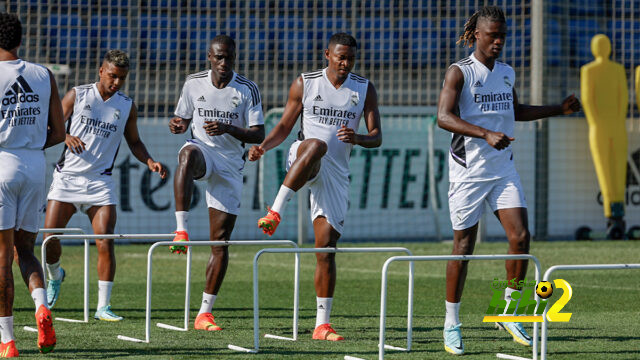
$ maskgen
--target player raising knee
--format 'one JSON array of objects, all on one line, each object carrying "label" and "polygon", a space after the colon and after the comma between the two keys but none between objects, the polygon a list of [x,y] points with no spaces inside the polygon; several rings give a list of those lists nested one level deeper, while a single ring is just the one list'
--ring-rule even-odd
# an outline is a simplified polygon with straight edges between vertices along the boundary
[{"label": "player raising knee", "polygon": [[[467,22],[460,41],[471,47],[475,44],[475,50],[471,55],[451,65],[447,71],[438,106],[438,126],[453,133],[449,159],[449,206],[454,235],[453,255],[469,255],[473,253],[479,220],[487,201],[504,228],[509,242],[508,254],[528,254],[530,237],[527,221],[527,208],[521,183],[514,164],[511,143],[514,139],[515,121],[526,121],[572,113],[581,109],[578,100],[571,95],[558,106],[531,106],[518,103],[515,87],[515,73],[510,66],[497,60],[503,48],[507,31],[505,18],[501,9],[491,6],[478,10]],[[467,272],[468,261],[448,261],[446,275],[446,316],[444,328],[444,346],[446,351],[458,355],[464,353],[459,317],[460,301]],[[531,339],[520,322],[501,322],[496,324],[507,330],[516,342],[527,346],[531,346]],[[527,268],[527,260],[506,261],[507,279],[524,280]],[[510,302],[514,288],[506,288],[505,299]]]},{"label": "player raising knee", "polygon": [[[267,215],[258,221],[258,225],[266,234],[273,235],[281,219],[280,213],[296,191],[308,182],[311,192],[311,216],[314,228],[316,248],[335,247],[343,231],[344,220],[346,215],[349,183],[349,160],[351,149],[355,144],[372,149],[381,145],[382,138],[375,86],[366,79],[350,72],[354,65],[357,46],[356,39],[345,33],[333,34],[324,53],[329,65],[324,69],[301,74],[291,85],[288,100],[281,119],[261,145],[252,147],[249,152],[249,160],[256,161],[267,151],[279,145],[289,134],[298,118],[302,114],[302,130],[297,141],[290,148],[285,179]],[[315,280],[317,299],[316,327],[312,337],[319,340],[344,340],[329,323],[336,278],[335,253],[318,253]],[[368,134],[356,134],[363,112]]]},{"label": "player raising knee", "polygon": [[[188,242],[188,217],[195,180],[205,181],[207,185],[206,194],[210,227],[209,240],[214,241],[229,241],[239,211],[243,177],[242,170],[244,166],[244,143],[260,143],[264,138],[264,123],[260,93],[256,84],[233,71],[236,52],[235,40],[225,35],[218,35],[211,41],[208,52],[208,59],[211,63],[211,69],[190,75],[186,79],[175,113],[176,117],[170,119],[169,128],[173,134],[182,134],[190,127],[193,135],[180,150],[178,167],[174,179],[175,212],[177,224],[175,242]],[[212,246],[210,259],[206,271],[206,282],[200,310],[194,324],[195,329],[211,331],[222,330],[214,321],[212,309],[226,272],[228,260],[228,246]],[[186,253],[187,245],[175,245],[170,248],[173,253]]]},{"label": "player raising knee", "polygon": [[[135,103],[119,90],[124,84],[129,71],[129,57],[121,50],[110,50],[105,55],[99,71],[99,82],[75,87],[66,94],[62,101],[64,116],[69,122],[63,153],[55,168],[49,194],[45,222],[45,228],[64,228],[74,214],[79,210],[88,216],[95,234],[113,234],[115,229],[117,198],[116,185],[111,173],[123,135],[133,155],[151,171],[159,173],[163,179],[166,175],[166,170],[162,164],[153,160],[139,136],[137,125],[137,113]],[[123,319],[112,311],[110,302],[116,267],[114,239],[97,239],[98,303],[94,319],[106,321],[119,321]],[[60,294],[61,284],[65,277],[65,271],[60,265],[61,247],[59,239],[52,239],[47,244],[47,267],[50,279],[48,284],[47,295],[49,306],[54,306]],[[52,234],[44,234],[45,238]]]},{"label": "player raising knee", "polygon": [[51,72],[42,66],[22,60],[17,56],[22,37],[22,27],[18,18],[13,14],[0,13],[0,88],[2,92],[2,101],[0,107],[0,313],[0,358],[18,357],[13,330],[14,279],[12,269],[15,248],[20,270],[35,304],[38,335],[37,344],[42,354],[52,351],[57,341],[50,310],[47,301],[41,264],[32,252],[45,203],[45,158],[43,149],[64,141],[64,125],[61,106],[56,83]]}]

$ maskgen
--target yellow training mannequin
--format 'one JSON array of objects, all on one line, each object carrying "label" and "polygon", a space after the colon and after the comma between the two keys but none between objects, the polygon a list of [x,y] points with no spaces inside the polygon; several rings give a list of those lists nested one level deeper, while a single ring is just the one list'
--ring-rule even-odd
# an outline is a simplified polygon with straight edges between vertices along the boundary
[{"label": "yellow training mannequin", "polygon": [[[589,126],[589,136],[590,146],[599,183],[602,194],[605,217],[622,220],[624,213],[625,187],[627,164],[628,141],[626,127],[626,120],[628,105],[628,97],[627,82],[624,67],[620,64],[610,60],[611,44],[607,36],[598,33],[591,41],[591,50],[596,60],[581,67],[580,79],[582,104]],[[636,81],[636,89],[640,85]]]}]

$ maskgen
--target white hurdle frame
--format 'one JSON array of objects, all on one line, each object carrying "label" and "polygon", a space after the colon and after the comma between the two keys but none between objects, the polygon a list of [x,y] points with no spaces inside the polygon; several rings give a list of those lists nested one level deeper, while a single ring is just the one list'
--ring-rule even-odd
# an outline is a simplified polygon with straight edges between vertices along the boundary
[{"label": "white hurdle frame", "polygon": [[[261,255],[265,253],[293,253],[297,255],[304,253],[369,253],[392,252],[403,252],[412,255],[409,249],[402,247],[354,247],[352,248],[306,248],[288,249],[268,248],[258,251],[254,257],[253,268],[253,289],[254,311],[254,348],[250,349],[230,344],[228,346],[229,349],[241,352],[256,354],[259,350],[259,292],[258,269],[258,261]],[[411,335],[411,314],[413,310],[413,262],[409,267],[408,304],[407,349],[389,346],[387,347],[395,350],[410,351]],[[297,293],[294,302],[294,316],[293,337],[289,338],[277,335],[265,334],[265,337],[277,339],[281,340],[296,341],[298,336],[298,315],[299,293]]]},{"label": "white hurdle frame", "polygon": [[[540,281],[541,266],[539,260],[534,256],[530,254],[515,254],[511,255],[445,255],[423,256],[395,256],[388,259],[384,264],[382,268],[381,293],[380,318],[380,323],[379,344],[384,344],[385,336],[386,316],[387,294],[387,275],[390,264],[397,261],[408,261],[412,264],[416,261],[446,261],[491,260],[532,260],[535,265],[535,275],[536,283]],[[532,360],[537,360],[538,332],[537,323],[534,322],[532,354]],[[512,359],[530,359],[499,353],[495,356],[499,358]],[[378,360],[384,359],[384,352],[385,346],[379,346],[379,353]],[[359,358],[345,356],[345,359],[357,359]],[[537,295],[535,299],[539,302]],[[411,312],[410,318],[414,315]],[[410,341],[410,336],[407,340]],[[410,343],[407,347],[410,348]]]},{"label": "white hurdle frame", "polygon": [[[556,265],[549,268],[545,273],[543,277],[544,281],[548,281],[553,272],[561,270],[613,270],[636,269],[640,269],[640,264],[586,264],[584,265]],[[541,337],[541,360],[546,360],[548,329],[547,310],[546,308],[543,314],[543,319]]]},{"label": "white hurdle frame", "polygon": [[[80,323],[88,323],[89,319],[89,246],[91,240],[102,239],[124,240],[131,239],[172,239],[176,234],[97,234],[67,235],[54,234],[49,236],[43,240],[41,247],[41,259],[43,271],[43,275],[45,279],[47,278],[46,261],[46,246],[51,239],[56,238],[60,240],[84,240],[84,309],[83,320],[72,319],[56,317],[55,319],[60,321]],[[61,230],[59,229],[47,229],[48,231],[53,230]]]},{"label": "white hurdle frame", "polygon": [[[145,340],[132,337],[121,335],[116,336],[120,340],[143,343],[150,343],[151,315],[152,276],[152,258],[154,250],[160,246],[164,246],[177,245],[172,241],[161,241],[155,243],[149,248],[147,258],[147,278],[146,299],[145,322]],[[179,244],[189,246],[188,253],[190,255],[192,246],[235,246],[242,245],[246,246],[279,245],[288,245],[297,248],[297,244],[290,240],[249,240],[245,241],[239,240],[233,241],[191,241]],[[188,255],[187,264],[187,279],[186,283],[185,318],[184,329],[170,325],[158,323],[157,326],[166,329],[180,331],[187,331],[189,324],[189,304],[190,282],[190,267],[191,259]],[[294,282],[294,299],[298,299],[299,287],[299,270],[300,266],[299,255],[296,255],[295,259]],[[297,301],[295,304],[296,310],[294,313],[294,326],[297,322]]]}]

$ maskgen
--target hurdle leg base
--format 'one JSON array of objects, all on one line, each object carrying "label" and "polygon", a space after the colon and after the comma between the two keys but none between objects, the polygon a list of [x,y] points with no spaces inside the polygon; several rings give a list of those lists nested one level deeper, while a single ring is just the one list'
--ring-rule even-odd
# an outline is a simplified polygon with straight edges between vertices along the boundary
[{"label": "hurdle leg base", "polygon": [[[405,348],[393,346],[391,345],[385,344],[384,347],[385,349],[399,351],[408,352],[409,350]],[[380,346],[379,343],[378,346]]]},{"label": "hurdle leg base", "polygon": [[256,354],[258,351],[254,349],[250,349],[230,344],[229,343],[228,348],[231,350],[247,353],[249,353]]},{"label": "hurdle leg base", "polygon": [[264,337],[266,338],[270,338],[280,340],[292,341],[296,341],[296,339],[288,337],[281,336],[270,334],[265,334]]},{"label": "hurdle leg base", "polygon": [[344,358],[344,360],[366,360],[358,357],[356,357],[345,355]]},{"label": "hurdle leg base", "polygon": [[139,339],[126,336],[120,335],[119,335],[116,337],[120,340],[133,342],[142,343],[146,343],[146,341]]},{"label": "hurdle leg base", "polygon": [[496,356],[497,358],[513,360],[531,360],[533,359],[529,358],[517,356],[507,354],[497,353]]},{"label": "hurdle leg base", "polygon": [[54,319],[57,321],[67,322],[76,323],[87,323],[87,322],[83,320],[72,319],[57,317]]},{"label": "hurdle leg base", "polygon": [[189,330],[187,329],[170,325],[162,323],[156,323],[156,326],[162,328],[175,331],[180,331],[185,332]]},{"label": "hurdle leg base", "polygon": [[28,332],[36,332],[37,334],[38,330],[37,329],[32,327],[26,326],[24,326],[23,329],[24,330]]}]

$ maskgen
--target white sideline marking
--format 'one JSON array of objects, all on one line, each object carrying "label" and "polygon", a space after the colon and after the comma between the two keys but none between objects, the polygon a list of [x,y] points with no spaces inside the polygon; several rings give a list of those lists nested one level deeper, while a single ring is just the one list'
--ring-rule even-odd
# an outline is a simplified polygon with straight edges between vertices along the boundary
[{"label": "white sideline marking", "polygon": [[143,343],[146,341],[135,338],[124,336],[122,335],[118,335],[117,338],[121,340],[133,342]]},{"label": "white sideline marking", "polygon": [[257,351],[252,349],[248,349],[243,347],[237,346],[230,344],[228,346],[229,349],[241,352],[252,353],[257,353]]},{"label": "white sideline marking", "polygon": [[25,326],[24,325],[23,330],[30,332],[36,332],[37,334],[38,330],[37,329],[27,326]]},{"label": "white sideline marking", "polygon": [[269,334],[265,334],[264,336],[265,338],[269,338],[283,340],[291,341],[295,341],[296,340],[292,338],[275,335]]},{"label": "white sideline marking", "polygon": [[169,330],[182,331],[184,332],[189,330],[181,327],[178,327],[162,323],[156,323],[157,327],[164,328]]}]

